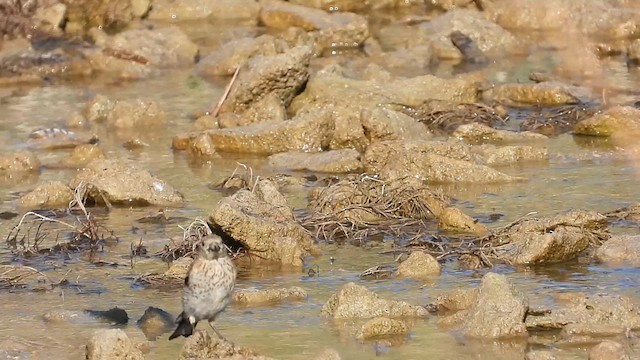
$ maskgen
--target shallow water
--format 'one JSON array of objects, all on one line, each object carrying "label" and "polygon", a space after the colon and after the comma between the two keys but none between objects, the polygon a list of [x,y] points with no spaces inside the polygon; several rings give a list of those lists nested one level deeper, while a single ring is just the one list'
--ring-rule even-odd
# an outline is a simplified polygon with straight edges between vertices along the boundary
[{"label": "shallow water", "polygon": [[[232,306],[218,320],[218,329],[237,344],[250,346],[260,353],[280,359],[306,359],[326,348],[338,349],[344,359],[416,359],[427,355],[431,359],[522,359],[521,350],[526,344],[478,342],[462,339],[437,327],[434,319],[414,321],[409,338],[394,346],[355,340],[351,331],[356,324],[335,324],[320,316],[320,309],[328,297],[348,281],[360,283],[386,297],[425,305],[444,291],[477,285],[486,270],[462,270],[452,263],[445,264],[442,275],[428,283],[395,279],[368,281],[360,280],[357,274],[374,265],[393,262],[391,255],[381,255],[383,244],[373,244],[368,247],[322,245],[324,256],[309,260],[307,267],[319,267],[318,276],[310,277],[305,271],[285,272],[265,267],[241,268],[238,288],[273,288],[301,286],[309,292],[308,300],[271,307],[247,308]],[[168,114],[168,126],[136,135],[152,146],[130,152],[120,145],[133,134],[115,134],[100,130],[100,146],[109,158],[123,159],[151,171],[174,186],[186,196],[185,208],[168,210],[171,216],[205,217],[223,195],[206,186],[230,174],[240,162],[253,167],[255,173],[264,176],[272,175],[263,158],[232,155],[203,164],[191,164],[186,156],[170,150],[171,139],[175,134],[193,130],[189,114],[210,108],[221,94],[226,79],[199,79],[190,69],[169,72],[145,81],[116,84],[101,80],[20,89],[20,96],[8,96],[14,88],[0,89],[0,150],[7,151],[21,148],[29,133],[37,129],[60,126],[94,94],[99,93],[118,99],[141,97],[157,101]],[[183,234],[178,225],[143,225],[134,220],[155,212],[155,208],[119,208],[98,219],[108,228],[114,230],[120,242],[105,247],[97,256],[118,266],[97,266],[89,264],[83,256],[72,254],[69,259],[53,258],[27,264],[43,270],[53,280],[67,278],[72,284],[66,288],[43,293],[0,291],[0,340],[18,335],[35,351],[29,359],[82,358],[86,341],[94,329],[109,326],[95,321],[82,320],[58,323],[45,323],[41,315],[52,310],[106,309],[116,306],[126,309],[131,319],[125,330],[135,340],[144,338],[134,324],[148,306],[156,306],[177,315],[180,308],[180,291],[162,291],[131,286],[134,277],[149,271],[163,271],[167,265],[154,258],[132,260],[129,255],[131,242],[141,240],[153,251],[161,249],[169,237]],[[589,146],[569,135],[561,135],[547,143],[552,159],[548,162],[500,168],[504,172],[529,178],[526,183],[484,186],[435,185],[455,198],[458,205],[471,215],[483,219],[494,213],[503,214],[491,227],[504,225],[530,212],[547,215],[574,208],[607,211],[638,201],[640,165],[622,152],[614,152],[604,144]],[[576,262],[538,268],[514,268],[499,266],[493,270],[506,274],[515,286],[527,294],[533,306],[551,304],[551,294],[568,291],[603,292],[628,295],[637,299],[640,286],[640,271],[633,268],[614,268]],[[4,179],[0,191],[0,211],[15,211],[13,202],[20,194],[47,180],[71,180],[75,170],[44,170],[40,175],[23,179]],[[488,68],[488,77],[515,80],[532,70],[549,66],[544,56],[532,56],[523,62],[512,61],[512,67]],[[149,359],[175,359],[184,341],[168,342],[165,336],[151,344]],[[561,359],[584,359],[586,347],[567,347],[558,352]],[[616,72],[613,76],[629,89],[640,84],[632,74]],[[52,162],[64,155],[64,151],[38,151],[42,163]],[[286,193],[294,207],[305,206],[304,192]],[[0,246],[0,263],[10,263],[15,260],[7,246]],[[7,234],[18,219],[0,220],[0,234]],[[206,32],[193,30],[190,34],[199,39]],[[613,229],[618,232],[636,229]]]}]

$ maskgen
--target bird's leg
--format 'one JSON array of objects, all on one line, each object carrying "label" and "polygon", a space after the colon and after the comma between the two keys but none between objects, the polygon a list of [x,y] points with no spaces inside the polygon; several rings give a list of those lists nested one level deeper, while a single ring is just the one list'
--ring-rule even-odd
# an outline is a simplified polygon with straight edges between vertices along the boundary
[{"label": "bird's leg", "polygon": [[214,332],[218,337],[219,339],[227,341],[226,340],[226,338],[225,338],[217,331],[213,325],[213,321],[209,321],[209,325]]}]

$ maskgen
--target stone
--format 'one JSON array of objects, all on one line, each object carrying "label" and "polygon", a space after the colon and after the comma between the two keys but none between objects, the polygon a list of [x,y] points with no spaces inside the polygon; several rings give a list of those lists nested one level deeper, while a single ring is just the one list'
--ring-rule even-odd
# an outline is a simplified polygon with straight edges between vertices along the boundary
[{"label": "stone", "polygon": [[613,236],[596,250],[595,256],[600,261],[612,265],[627,265],[636,266],[640,265],[640,236],[636,235],[619,235],[617,236]]},{"label": "stone", "polygon": [[142,352],[136,348],[125,332],[120,329],[103,329],[94,331],[86,347],[86,360],[140,360],[144,359]]},{"label": "stone", "polygon": [[367,321],[362,326],[356,337],[360,339],[367,339],[401,335],[405,335],[409,332],[409,328],[402,320],[392,319],[385,317],[377,317]]},{"label": "stone", "polygon": [[624,346],[617,342],[609,340],[604,340],[589,350],[588,359],[591,360],[630,360],[630,357],[627,352]]},{"label": "stone", "polygon": [[428,317],[428,312],[424,307],[412,305],[403,301],[398,301],[382,299],[375,293],[369,290],[365,287],[352,282],[346,284],[323,305],[322,314],[335,319],[364,318],[365,319],[383,316],[394,318],[399,317]]},{"label": "stone", "polygon": [[441,267],[437,260],[432,256],[421,251],[413,251],[407,259],[400,264],[396,273],[400,277],[418,280],[423,280],[431,278],[434,276],[440,275]]},{"label": "stone", "polygon": [[276,154],[269,156],[268,161],[269,165],[278,169],[331,173],[342,173],[355,172],[362,168],[360,160],[360,155],[355,149],[345,149],[341,150],[334,150],[323,152],[314,153],[294,152],[289,152]]},{"label": "stone", "polygon": [[265,290],[249,289],[236,290],[233,295],[233,301],[238,304],[245,305],[254,305],[275,304],[290,301],[303,300],[307,298],[307,292],[305,289],[298,287],[291,287],[289,288],[269,289]]},{"label": "stone", "polygon": [[37,209],[45,209],[66,208],[73,199],[74,195],[73,190],[63,183],[59,181],[53,181],[48,183],[42,184],[20,198],[18,203],[21,208],[36,210]]}]

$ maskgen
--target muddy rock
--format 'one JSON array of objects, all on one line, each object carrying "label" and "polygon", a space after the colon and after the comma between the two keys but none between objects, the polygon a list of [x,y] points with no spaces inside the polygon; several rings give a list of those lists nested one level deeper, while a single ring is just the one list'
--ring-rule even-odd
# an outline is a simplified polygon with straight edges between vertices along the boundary
[{"label": "muddy rock", "polygon": [[241,69],[236,82],[232,88],[226,101],[221,109],[221,113],[228,112],[243,112],[268,94],[275,93],[286,108],[294,97],[302,88],[309,78],[309,62],[312,55],[311,47],[299,46],[277,55],[269,56],[255,56],[249,59],[246,66]]},{"label": "muddy rock", "polygon": [[70,183],[70,188],[75,188],[82,183],[88,185],[88,195],[96,201],[129,206],[136,204],[164,206],[180,206],[183,202],[183,196],[175,190],[172,186],[150,174],[148,171],[136,169],[120,161],[113,160],[97,159],[88,164]]},{"label": "muddy rock", "polygon": [[428,313],[426,309],[420,306],[412,305],[403,301],[398,301],[382,299],[375,293],[369,290],[365,287],[354,283],[349,283],[345,285],[325,303],[322,309],[322,314],[337,319],[360,318],[372,318],[384,316],[393,318],[398,317],[427,317]]},{"label": "muddy rock", "polygon": [[607,264],[614,265],[619,265],[626,264],[635,266],[640,265],[640,236],[624,235],[613,236],[601,246],[597,250],[595,254],[598,260]]},{"label": "muddy rock", "polygon": [[53,50],[36,50],[30,49],[6,56],[0,58],[0,85],[7,85],[23,83],[41,83],[45,80],[58,79],[63,79],[87,76],[94,72],[88,60],[79,53],[65,49],[58,48]]},{"label": "muddy rock", "polygon": [[640,132],[640,110],[634,107],[626,106],[614,106],[601,113],[587,119],[581,121],[575,125],[574,130],[575,134],[581,135],[600,136],[613,136],[617,134],[627,133],[631,132],[636,133]]},{"label": "muddy rock", "polygon": [[119,329],[104,329],[95,331],[86,346],[86,360],[105,360],[109,359],[120,360],[131,360],[144,359],[142,352],[136,348],[125,332]]},{"label": "muddy rock", "polygon": [[67,8],[65,4],[61,3],[54,2],[53,4],[46,6],[39,6],[36,10],[34,14],[32,19],[40,24],[40,28],[48,32],[60,31],[65,19]]},{"label": "muddy rock", "polygon": [[194,334],[186,339],[179,356],[179,360],[197,360],[220,359],[264,360],[269,360],[269,358],[257,355],[253,350],[246,348],[237,346],[227,340],[216,337],[212,338],[206,331],[200,330],[196,330]]},{"label": "muddy rock", "polygon": [[48,323],[65,323],[73,321],[75,319],[80,319],[85,321],[89,319],[88,315],[81,311],[66,310],[60,309],[55,309],[47,312],[42,316],[43,320]]},{"label": "muddy rock", "polygon": [[529,146],[503,146],[483,145],[473,149],[479,153],[479,161],[485,164],[494,166],[514,164],[526,162],[547,161],[549,158],[548,150],[545,148]]},{"label": "muddy rock", "polygon": [[631,360],[624,346],[616,341],[606,340],[601,342],[597,345],[593,347],[589,350],[588,359],[591,360]]},{"label": "muddy rock", "polygon": [[[567,294],[562,302],[558,302],[558,307],[542,314],[529,314],[526,319],[526,326],[531,329],[538,330],[562,329],[569,324],[579,324],[590,327],[595,326],[611,325],[620,328],[637,328],[640,324],[640,308],[630,298],[623,296],[602,294],[586,295],[579,293]],[[587,330],[581,330],[583,334]]]},{"label": "muddy rock", "polygon": [[264,290],[250,289],[236,290],[233,295],[233,302],[244,305],[255,305],[274,304],[291,301],[302,300],[307,299],[307,291],[299,287],[292,287],[290,288],[270,289]]},{"label": "muddy rock", "polygon": [[170,27],[158,28],[152,30],[144,29],[135,29],[122,32],[108,38],[103,47],[114,53],[120,53],[129,57],[137,62],[157,67],[170,67],[190,65],[193,64],[198,53],[198,48],[181,29],[175,26],[168,26]]},{"label": "muddy rock", "polygon": [[350,79],[341,74],[339,69],[332,67],[327,67],[314,74],[309,80],[303,93],[295,98],[289,110],[295,113],[308,106],[314,104],[325,106],[331,104],[348,104],[359,111],[373,108],[381,104],[400,104],[416,107],[428,100],[433,98],[460,102],[477,102],[478,85],[473,81],[462,79],[443,79],[430,75],[426,75],[410,78],[381,82],[374,80],[360,80]]},{"label": "muddy rock", "polygon": [[332,349],[325,349],[313,358],[313,360],[340,360],[342,359],[340,355],[336,350]]},{"label": "muddy rock", "polygon": [[275,168],[282,169],[317,172],[334,173],[345,173],[358,171],[362,166],[360,159],[360,155],[356,150],[350,149],[345,149],[341,150],[333,150],[325,152],[314,153],[292,152],[283,153],[271,155],[268,159],[269,165]]},{"label": "muddy rock", "polygon": [[525,360],[556,360],[557,358],[551,351],[543,350],[530,350],[532,351],[528,351],[525,355]]},{"label": "muddy rock", "polygon": [[164,124],[166,113],[154,102],[140,99],[132,100],[113,100],[101,95],[96,95],[93,99],[89,100],[85,106],[83,113],[87,120],[93,122],[104,123],[109,127],[117,129],[142,129],[147,131],[151,128],[154,128]]},{"label": "muddy rock", "polygon": [[212,76],[221,76],[234,74],[236,68],[243,66],[251,57],[259,55],[264,56],[272,56],[284,52],[288,47],[286,43],[270,35],[265,34],[254,38],[243,38],[231,41],[222,45],[220,49],[203,58],[197,64],[196,69],[202,74]]},{"label": "muddy rock", "polygon": [[0,174],[7,174],[27,172],[38,172],[41,164],[35,154],[29,151],[19,151],[12,153],[6,153],[0,156]]},{"label": "muddy rock", "polygon": [[73,198],[73,191],[65,184],[59,181],[53,181],[39,186],[19,199],[18,205],[22,208],[29,209],[42,209],[65,208]]},{"label": "muddy rock", "polygon": [[597,342],[597,338],[608,337],[612,337],[625,334],[628,330],[625,326],[619,325],[593,324],[574,323],[572,324],[567,324],[560,333],[560,338],[567,343],[590,342]]},{"label": "muddy rock", "polygon": [[485,8],[487,16],[505,28],[524,31],[529,30],[561,30],[569,36],[572,32],[593,35],[603,36],[616,39],[622,39],[632,37],[634,33],[634,28],[638,26],[638,20],[633,11],[629,11],[606,1],[589,1],[577,2],[569,0],[554,0],[541,3],[535,0],[516,0],[514,1],[497,1],[485,2]]},{"label": "muddy rock", "polygon": [[496,102],[504,105],[515,106],[553,106],[571,104],[576,104],[581,102],[577,94],[568,86],[563,84],[550,82],[544,82],[533,84],[523,84],[513,83],[497,85],[490,89],[482,92],[483,101],[491,103]]},{"label": "muddy rock", "polygon": [[216,151],[215,147],[210,137],[205,133],[204,133],[197,136],[191,140],[188,149],[188,153],[192,156],[202,159],[206,159],[219,158],[220,156]]},{"label": "muddy rock", "polygon": [[263,97],[252,105],[252,106],[241,114],[229,113],[224,113],[219,118],[219,128],[225,128],[243,126],[255,123],[273,121],[283,121],[287,119],[286,109],[281,98],[280,98],[278,94],[272,92]]},{"label": "muddy rock", "polygon": [[160,336],[172,330],[175,325],[175,317],[163,310],[155,307],[148,307],[141,318],[136,323],[137,325],[145,335],[147,339],[151,341],[155,340]]},{"label": "muddy rock", "polygon": [[163,273],[148,273],[136,278],[135,283],[152,288],[178,289],[183,286],[186,277],[192,262],[193,262],[193,258],[189,257],[181,257],[172,262],[169,268]]},{"label": "muddy rock", "polygon": [[364,150],[369,143],[360,119],[360,108],[356,105],[343,103],[341,104],[327,104],[326,106],[312,105],[301,109],[299,113],[309,111],[313,112],[317,108],[329,110],[334,124],[334,130],[329,143],[329,149],[335,150],[338,149],[355,149],[360,152]]},{"label": "muddy rock", "polygon": [[347,12],[342,12],[328,13],[322,10],[297,5],[287,2],[276,0],[263,0],[261,3],[260,20],[265,26],[278,29],[287,29],[293,27],[298,27],[308,31],[317,31],[318,35],[319,41],[324,48],[340,47],[338,48],[355,47],[360,46],[369,36],[368,22],[363,16]]},{"label": "muddy rock", "polygon": [[227,234],[244,245],[250,251],[254,251],[259,254],[261,259],[277,262],[286,265],[301,266],[303,262],[303,257],[317,251],[309,234],[296,221],[292,211],[286,204],[286,200],[278,191],[274,183],[268,180],[262,180],[257,183],[255,193],[247,190],[240,190],[233,195],[222,199],[213,210],[210,215],[210,221],[217,225]]},{"label": "muddy rock", "polygon": [[409,328],[403,321],[384,317],[376,317],[366,322],[362,327],[356,336],[358,339],[367,339],[390,336],[404,335],[409,332]]},{"label": "muddy rock", "polygon": [[452,43],[450,36],[452,32],[457,31],[469,36],[483,53],[491,53],[498,54],[513,49],[517,44],[516,38],[512,34],[495,23],[488,20],[479,12],[474,10],[460,9],[456,9],[448,12],[434,19],[419,26],[417,34],[414,39],[410,39],[410,44],[417,45],[430,44],[436,56],[444,59],[461,58],[462,54]]},{"label": "muddy rock", "polygon": [[439,313],[444,313],[455,312],[468,309],[474,304],[476,303],[479,293],[478,287],[473,289],[459,289],[447,294],[441,295],[437,297],[431,307]]},{"label": "muddy rock", "polygon": [[414,251],[408,258],[399,265],[396,274],[400,277],[418,280],[423,280],[431,278],[440,274],[441,270],[441,267],[437,260],[432,256],[421,251]]},{"label": "muddy rock", "polygon": [[426,127],[409,116],[383,107],[378,107],[372,110],[363,110],[361,116],[361,122],[364,129],[364,134],[370,142],[390,140],[428,140],[433,136]]},{"label": "muddy rock", "polygon": [[506,338],[527,336],[527,329],[524,323],[525,315],[528,308],[528,300],[510,284],[506,276],[493,273],[488,273],[483,277],[476,303],[472,305],[462,327],[462,333],[466,336],[480,338]]},{"label": "muddy rock", "polygon": [[471,142],[491,142],[496,143],[533,141],[548,140],[547,136],[540,134],[526,131],[522,132],[517,132],[495,129],[483,124],[477,123],[459,125],[453,133],[453,136]]},{"label": "muddy rock", "polygon": [[447,207],[438,217],[438,226],[440,229],[465,233],[480,235],[486,235],[489,231],[487,227],[471,217],[458,208],[454,207]]},{"label": "muddy rock", "polygon": [[[445,182],[495,183],[519,181],[524,179],[511,176],[483,165],[479,165],[461,158],[472,158],[469,150],[458,153],[450,151],[454,149],[464,149],[465,145],[447,142],[407,142],[386,141],[375,143],[368,147],[363,156],[363,162],[366,173],[378,173],[382,179],[391,179],[412,176],[424,181],[439,183]],[[454,157],[443,156],[439,154],[450,154]]]},{"label": "muddy rock", "polygon": [[303,113],[287,121],[272,121],[253,124],[241,127],[212,130],[207,131],[217,151],[224,152],[270,154],[292,151],[316,152],[327,148],[333,132],[334,124],[329,110],[320,110]]},{"label": "muddy rock", "polygon": [[102,27],[114,30],[124,26],[133,20],[141,17],[146,14],[150,5],[150,0],[118,0],[114,1],[106,0],[64,0],[63,2],[67,8],[66,14],[67,22],[65,28],[66,32],[79,33],[92,27]]},{"label": "muddy rock", "polygon": [[220,128],[219,121],[220,120],[216,117],[212,117],[214,116],[207,114],[197,118],[194,123],[194,128],[198,130],[201,130],[216,129]]},{"label": "muddy rock", "polygon": [[85,144],[93,144],[98,141],[98,137],[95,135],[91,136],[87,134],[78,134],[72,131],[60,128],[48,128],[46,129],[41,129],[31,132],[27,141],[29,148],[43,150],[52,150],[72,148]]},{"label": "muddy rock", "polygon": [[68,168],[79,168],[84,166],[96,159],[101,159],[105,158],[104,152],[96,145],[88,144],[76,146],[68,156],[60,161],[56,166]]},{"label": "muddy rock", "polygon": [[608,239],[609,235],[606,223],[606,217],[596,212],[574,210],[551,217],[524,220],[508,228],[497,232],[492,235],[491,240],[496,245],[494,249],[499,258],[506,260],[513,264],[534,264],[560,262],[576,258],[582,252],[588,248],[591,243],[597,244]]},{"label": "muddy rock", "polygon": [[153,0],[153,10],[149,14],[149,19],[153,20],[174,21],[179,21],[201,19],[209,18],[213,19],[234,20],[244,20],[252,22],[256,21],[260,6],[255,0],[182,0],[178,3],[174,0]]}]

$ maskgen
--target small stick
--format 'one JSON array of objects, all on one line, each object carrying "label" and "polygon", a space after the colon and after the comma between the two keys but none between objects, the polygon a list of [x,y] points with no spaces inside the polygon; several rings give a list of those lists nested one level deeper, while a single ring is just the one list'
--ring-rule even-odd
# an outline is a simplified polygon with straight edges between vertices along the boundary
[{"label": "small stick", "polygon": [[224,102],[227,98],[229,94],[232,87],[236,80],[240,70],[240,66],[238,66],[235,71],[234,74],[226,88],[221,98],[211,113],[212,117],[216,118]]}]

